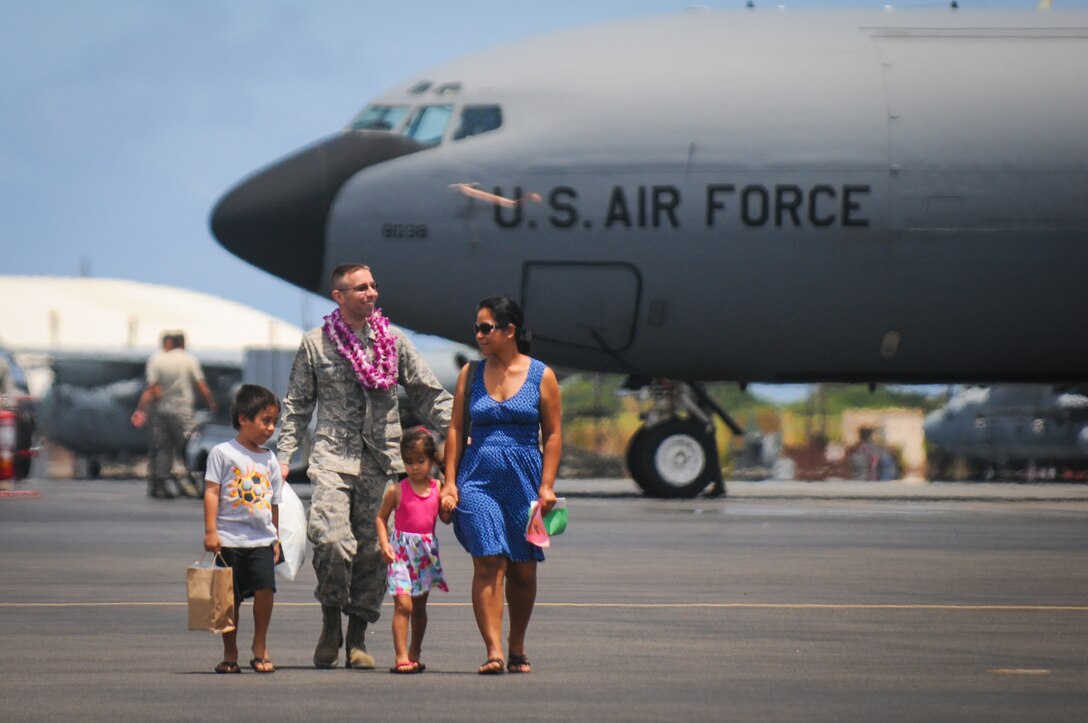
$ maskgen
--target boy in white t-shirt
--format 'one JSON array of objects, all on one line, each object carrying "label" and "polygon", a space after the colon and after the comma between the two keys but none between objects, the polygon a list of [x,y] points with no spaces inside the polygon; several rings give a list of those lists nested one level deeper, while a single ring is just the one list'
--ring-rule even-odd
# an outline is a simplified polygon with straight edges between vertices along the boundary
[{"label": "boy in white t-shirt", "polygon": [[[275,395],[265,387],[245,384],[239,389],[232,404],[232,422],[238,433],[235,439],[214,446],[208,458],[204,493],[205,550],[218,552],[233,571],[236,622],[242,599],[253,597],[254,634],[250,666],[259,673],[275,673],[275,667],[268,656],[266,637],[272,611],[275,588],[274,565],[281,557],[278,539],[278,510],[283,482],[279,465],[273,453],[263,446],[274,433],[280,407]],[[222,662],[214,668],[217,673],[240,673],[236,630],[223,635],[224,653]]]}]

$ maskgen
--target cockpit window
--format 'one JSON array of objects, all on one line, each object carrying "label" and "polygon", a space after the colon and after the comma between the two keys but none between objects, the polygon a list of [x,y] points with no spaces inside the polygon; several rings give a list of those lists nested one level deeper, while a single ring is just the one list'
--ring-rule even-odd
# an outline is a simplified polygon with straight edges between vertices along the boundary
[{"label": "cockpit window", "polygon": [[408,106],[370,105],[363,109],[349,125],[352,130],[359,130],[392,131],[400,125],[409,110]]},{"label": "cockpit window", "polygon": [[493,131],[502,125],[502,112],[500,107],[496,105],[467,105],[462,108],[459,126],[452,135],[453,141]]},{"label": "cockpit window", "polygon": [[453,111],[452,105],[430,105],[420,107],[415,110],[403,131],[404,134],[425,145],[431,145],[438,144],[441,140]]}]

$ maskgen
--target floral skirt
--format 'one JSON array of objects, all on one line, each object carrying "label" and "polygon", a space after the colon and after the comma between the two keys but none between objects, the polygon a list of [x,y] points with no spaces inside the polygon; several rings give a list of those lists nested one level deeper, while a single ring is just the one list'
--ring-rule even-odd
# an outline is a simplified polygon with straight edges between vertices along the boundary
[{"label": "floral skirt", "polygon": [[427,593],[434,587],[447,592],[449,589],[445,581],[439,556],[438,539],[432,534],[405,533],[394,529],[389,539],[396,560],[388,565],[388,591],[390,595],[408,595],[414,597]]}]

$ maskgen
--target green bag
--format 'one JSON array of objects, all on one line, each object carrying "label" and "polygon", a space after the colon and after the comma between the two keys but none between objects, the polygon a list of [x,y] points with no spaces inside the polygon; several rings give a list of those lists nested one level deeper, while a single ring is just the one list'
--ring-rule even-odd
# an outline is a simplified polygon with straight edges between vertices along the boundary
[{"label": "green bag", "polygon": [[544,526],[549,536],[553,536],[561,534],[565,531],[569,518],[569,514],[566,504],[565,498],[558,498],[556,504],[550,512],[543,517]]}]

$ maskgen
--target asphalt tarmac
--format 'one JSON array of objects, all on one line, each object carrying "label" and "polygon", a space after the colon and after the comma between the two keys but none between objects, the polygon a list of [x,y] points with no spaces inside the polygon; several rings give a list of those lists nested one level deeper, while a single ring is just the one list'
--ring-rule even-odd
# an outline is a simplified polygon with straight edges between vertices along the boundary
[{"label": "asphalt tarmac", "polygon": [[[540,571],[538,603],[528,635],[533,674],[481,677],[474,672],[485,656],[469,605],[470,560],[445,526],[438,531],[451,593],[432,593],[422,676],[393,676],[388,612],[368,633],[368,647],[380,664],[376,671],[315,670],[310,661],[321,621],[308,560],[297,580],[279,585],[269,638],[276,674],[214,675],[222,647],[215,635],[186,631],[185,568],[201,555],[202,521],[199,502],[150,500],[140,481],[30,481],[18,487],[24,494],[0,497],[0,716],[5,720],[528,720],[1083,721],[1088,707],[1088,486],[871,483],[732,483],[726,499],[657,502],[640,497],[630,481],[560,481],[557,487],[571,508],[570,529],[555,540]],[[248,604],[243,607],[239,641],[245,655],[252,623]]]}]

